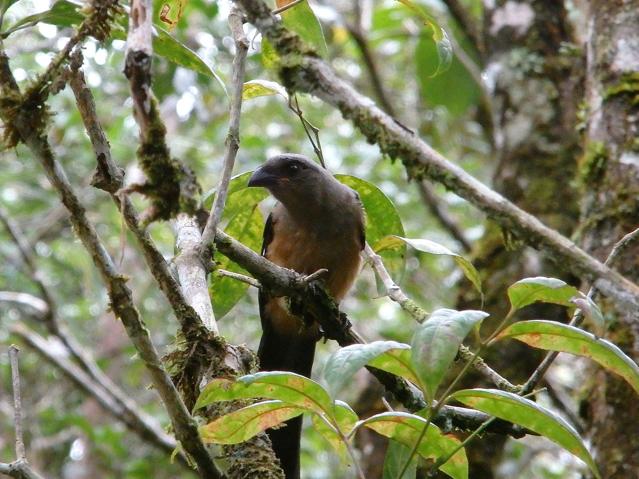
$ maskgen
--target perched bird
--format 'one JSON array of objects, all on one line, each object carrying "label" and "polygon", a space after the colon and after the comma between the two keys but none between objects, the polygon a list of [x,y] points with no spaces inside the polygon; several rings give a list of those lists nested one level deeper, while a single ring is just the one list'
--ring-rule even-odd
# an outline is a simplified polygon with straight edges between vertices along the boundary
[{"label": "perched bird", "polygon": [[[323,276],[327,290],[339,304],[352,286],[361,266],[360,253],[365,245],[363,208],[357,193],[337,180],[326,170],[302,155],[288,153],[272,157],[254,172],[248,183],[248,187],[266,187],[278,202],[267,219],[264,232],[262,255],[274,263],[305,275],[324,269],[329,271]],[[291,371],[310,378],[316,343],[320,337],[319,325],[308,318],[300,318],[290,312],[285,298],[272,296],[260,291],[259,299],[261,320],[263,332],[258,352],[261,371]],[[300,474],[299,457],[302,416],[287,421],[285,427],[267,431],[287,479],[298,479]]]}]

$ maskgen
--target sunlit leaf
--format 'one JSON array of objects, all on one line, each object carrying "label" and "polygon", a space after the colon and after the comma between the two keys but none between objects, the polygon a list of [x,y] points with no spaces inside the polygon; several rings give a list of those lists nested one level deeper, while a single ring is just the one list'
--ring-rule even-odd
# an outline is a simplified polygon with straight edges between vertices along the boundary
[{"label": "sunlit leaf", "polygon": [[453,252],[444,246],[431,240],[423,239],[410,239],[395,235],[384,237],[375,246],[376,252],[382,252],[387,249],[395,248],[399,243],[405,243],[418,250],[418,251],[434,255],[443,255],[452,257],[463,272],[466,277],[473,285],[479,293],[483,295],[481,281],[479,273],[470,261],[462,256]]},{"label": "sunlit leaf", "polygon": [[205,406],[217,401],[222,401],[247,398],[256,398],[277,399],[308,410],[329,416],[333,414],[332,400],[326,391],[316,382],[303,376],[289,372],[271,371],[273,372],[261,372],[240,377],[235,381],[223,378],[219,378],[212,381],[203,389],[195,405],[195,409]]},{"label": "sunlit leaf", "polygon": [[[383,479],[397,479],[403,471],[406,464],[409,459],[412,449],[397,441],[391,440],[389,442],[384,461],[383,470]],[[418,457],[416,456],[411,459],[411,462],[402,477],[406,479],[415,479],[417,470],[418,461]]]},{"label": "sunlit leaf", "polygon": [[471,107],[479,104],[481,96],[481,89],[477,82],[476,78],[459,59],[458,56],[454,56],[449,69],[445,72],[432,76],[440,64],[440,54],[432,40],[425,34],[421,34],[417,43],[414,54],[415,67],[417,72],[417,79],[420,89],[421,97],[427,107],[432,108],[443,106],[454,117],[460,116],[466,113]]},{"label": "sunlit leaf", "polygon": [[402,377],[416,385],[419,384],[419,380],[411,365],[411,352],[410,348],[404,349],[398,348],[396,349],[391,349],[376,357],[369,361],[368,365],[388,372],[395,375]]},{"label": "sunlit leaf", "polygon": [[[340,181],[355,190],[359,195],[366,212],[366,238],[368,242],[374,249],[379,240],[389,235],[396,235],[403,236],[404,230],[399,213],[390,199],[374,184],[354,176],[338,174],[334,176]],[[405,259],[405,245],[399,244],[392,248],[388,248],[379,253],[383,260],[384,264],[395,281],[399,282],[403,271]]]},{"label": "sunlit leaf", "polygon": [[556,304],[570,307],[572,306],[571,299],[580,293],[575,287],[569,285],[563,281],[555,278],[539,277],[532,277],[523,279],[515,283],[508,288],[508,295],[511,305],[511,309],[514,311],[536,302],[543,302]]},{"label": "sunlit leaf", "polygon": [[[0,34],[4,38],[16,31],[33,26],[40,22],[42,23],[54,25],[61,27],[67,27],[80,24],[84,20],[84,16],[80,12],[82,5],[65,0],[57,0],[48,10],[27,16],[17,21]],[[10,2],[6,7],[10,6]]]},{"label": "sunlit leaf", "polygon": [[457,354],[459,347],[472,328],[489,315],[485,312],[472,310],[458,311],[447,309],[440,309],[433,312],[427,320],[419,326],[414,334],[411,345],[412,351],[411,361],[413,369],[418,374],[423,391],[429,400],[433,399],[437,390],[447,371]]},{"label": "sunlit leaf", "polygon": [[271,400],[254,404],[225,415],[199,428],[201,438],[205,442],[210,442],[220,444],[236,444],[247,440],[267,429],[303,413],[305,409],[277,400]]},{"label": "sunlit leaf", "polygon": [[606,369],[624,378],[635,390],[639,395],[639,366],[620,349],[615,345],[604,339],[596,338],[591,334],[575,327],[551,321],[537,320],[516,322],[499,334],[498,339],[507,338],[516,339],[536,348],[569,353],[590,358]]},{"label": "sunlit leaf", "polygon": [[215,79],[226,94],[226,86],[215,70],[204,61],[199,55],[184,44],[172,36],[171,34],[161,27],[156,25],[153,37],[153,49],[155,53],[178,65],[206,76]]},{"label": "sunlit leaf", "polygon": [[[327,48],[323,32],[319,21],[315,15],[307,0],[297,4],[281,13],[282,21],[285,26],[298,34],[300,38],[316,49],[319,54],[323,57],[327,57]],[[294,0],[276,0],[277,7],[280,8],[292,2]]]},{"label": "sunlit leaf", "polygon": [[288,94],[285,88],[277,82],[259,79],[251,80],[244,83],[243,88],[242,98],[246,100],[261,96],[280,95],[288,101]]},{"label": "sunlit leaf", "polygon": [[188,0],[163,0],[159,3],[158,20],[161,22],[171,31],[177,25],[183,14]]},{"label": "sunlit leaf", "polygon": [[[255,251],[259,252],[261,248],[264,223],[263,217],[257,205],[252,203],[254,198],[247,198],[247,208],[236,213],[225,228],[225,232]],[[247,283],[214,273],[209,276],[209,290],[213,303],[214,315],[219,319],[229,312],[232,308],[244,295],[249,286]],[[217,268],[244,274],[248,274],[243,268],[223,255],[216,255]]]},{"label": "sunlit leaf", "polygon": [[[334,427],[326,422],[324,415],[316,414],[312,414],[311,417],[315,431],[319,433],[331,446],[337,453],[343,463],[348,463],[350,459],[346,445],[340,434]],[[357,415],[347,403],[337,400],[333,407],[333,416],[342,434],[346,436],[356,424],[358,419]]]},{"label": "sunlit leaf", "polygon": [[377,341],[367,344],[355,344],[341,348],[331,355],[326,363],[324,370],[324,377],[329,385],[329,391],[333,394],[343,389],[345,385],[350,383],[354,374],[372,360],[384,353],[392,349],[409,349],[410,346],[392,341]]},{"label": "sunlit leaf", "polygon": [[551,440],[585,462],[597,477],[600,477],[595,464],[578,433],[563,419],[549,410],[528,399],[519,396],[515,394],[499,390],[481,389],[470,389],[455,392],[451,397],[465,405],[494,416],[520,425],[533,431]]},{"label": "sunlit leaf", "polygon": [[[374,430],[380,434],[390,438],[412,448],[417,442],[427,422],[424,418],[411,414],[399,412],[390,412],[376,415],[358,423],[358,428],[364,426]],[[438,427],[433,424],[429,424],[417,449],[417,453],[424,458],[435,460],[445,457],[454,451],[460,444],[459,440],[451,436],[442,434]],[[440,469],[454,479],[468,479],[468,463],[463,447],[453,455]]]},{"label": "sunlit leaf", "polygon": [[419,16],[423,23],[432,30],[432,40],[434,41],[437,54],[438,61],[436,69],[429,77],[434,77],[446,71],[450,68],[453,57],[453,51],[451,43],[444,29],[440,26],[435,18],[427,13],[422,7],[409,0],[397,0]]}]

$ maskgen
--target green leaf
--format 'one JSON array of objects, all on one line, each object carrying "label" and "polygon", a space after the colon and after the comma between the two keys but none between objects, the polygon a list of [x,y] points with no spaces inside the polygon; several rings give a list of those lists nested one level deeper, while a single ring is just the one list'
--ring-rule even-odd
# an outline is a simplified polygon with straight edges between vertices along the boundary
[{"label": "green leaf", "polygon": [[511,310],[515,311],[536,302],[543,302],[561,305],[569,307],[573,306],[571,302],[572,298],[579,295],[579,291],[574,287],[569,285],[563,281],[555,278],[539,277],[532,277],[523,279],[515,283],[508,288],[508,294],[511,305]]},{"label": "green leaf", "polygon": [[[228,212],[235,213],[225,228],[225,232],[252,249],[257,252],[261,250],[264,220],[255,200],[255,193],[251,192],[246,202],[247,206],[243,211],[235,212],[231,207]],[[209,278],[209,290],[213,303],[214,314],[219,319],[229,312],[232,308],[244,295],[249,286],[247,283],[213,273]],[[244,269],[223,255],[216,255],[218,268],[244,274],[248,274]],[[239,197],[237,202],[235,197],[233,206],[241,208],[242,203]],[[230,196],[240,195],[240,192]]]},{"label": "green leaf", "polygon": [[19,0],[0,0],[0,29],[2,26],[2,20],[6,12],[12,5],[18,1]]},{"label": "green leaf", "polygon": [[371,360],[368,364],[369,365],[388,372],[395,375],[402,377],[416,385],[419,385],[419,380],[411,365],[411,352],[410,347],[406,349],[390,349],[379,356]]},{"label": "green leaf", "polygon": [[[383,470],[383,479],[397,479],[402,471],[410,456],[412,449],[396,441],[389,441],[384,461]],[[413,457],[410,464],[402,477],[406,479],[415,479],[416,475],[418,462],[417,457]]]},{"label": "green leaf", "polygon": [[[85,18],[80,12],[81,5],[65,0],[58,0],[48,10],[38,13],[30,15],[19,20],[1,34],[1,38],[5,38],[16,31],[36,25],[38,23],[50,24],[62,27],[67,27],[80,24]],[[8,8],[12,2],[9,0]]]},{"label": "green leaf", "polygon": [[608,322],[597,304],[589,297],[580,293],[581,296],[573,298],[571,301],[582,313],[586,321],[586,323],[590,325],[596,335],[600,337],[604,335],[608,327]]},{"label": "green leaf", "polygon": [[470,389],[455,392],[451,397],[466,405],[486,413],[522,426],[536,432],[554,442],[585,462],[590,468],[596,477],[600,477],[595,464],[577,432],[565,421],[554,413],[530,400],[511,393],[499,390],[483,389]]},{"label": "green leaf", "polygon": [[254,404],[225,415],[199,428],[200,436],[205,443],[230,444],[236,444],[247,440],[267,429],[299,415],[305,411],[301,408],[278,400],[272,400]]},{"label": "green leaf", "polygon": [[440,309],[433,312],[427,320],[416,330],[411,343],[412,353],[411,360],[413,369],[417,372],[423,390],[428,399],[432,401],[438,388],[464,339],[474,326],[487,317],[488,313],[473,310],[459,311],[447,309]]},{"label": "green leaf", "polygon": [[277,82],[259,79],[244,82],[242,96],[243,100],[246,100],[261,96],[280,95],[288,101],[288,94],[285,88]]},{"label": "green leaf", "polygon": [[[358,423],[357,428],[364,426],[374,430],[378,433],[412,448],[417,442],[427,422],[424,418],[411,414],[399,412],[390,412],[376,415]],[[418,446],[417,452],[422,458],[436,460],[446,456],[451,453],[459,446],[460,442],[454,437],[442,434],[438,427],[431,423],[427,427],[426,432]],[[468,463],[463,447],[453,455],[440,469],[454,479],[468,479]]]},{"label": "green leaf", "polygon": [[481,91],[473,76],[456,56],[452,60],[450,67],[446,72],[433,76],[441,63],[440,55],[435,44],[426,34],[421,34],[414,52],[414,59],[421,96],[428,107],[433,108],[443,105],[454,118],[460,116],[467,112],[469,108],[480,103]]},{"label": "green leaf", "polygon": [[201,74],[210,78],[215,79],[222,88],[224,92],[228,95],[225,84],[212,67],[207,64],[199,55],[174,37],[162,27],[155,25],[155,31],[153,37],[153,49],[156,54],[161,56],[173,63]]},{"label": "green leaf", "polygon": [[572,326],[550,321],[538,320],[516,322],[499,334],[497,339],[508,338],[516,339],[536,348],[569,353],[590,358],[606,369],[624,378],[639,395],[639,366],[620,349],[615,345],[605,339],[595,338],[592,334]]},{"label": "green leaf", "polygon": [[186,6],[189,0],[163,0],[157,3],[158,7],[153,9],[157,11],[156,18],[153,20],[157,22],[162,22],[163,25],[170,30],[174,29],[183,15]]},{"label": "green leaf", "polygon": [[453,51],[451,43],[444,29],[440,26],[435,18],[425,12],[423,8],[415,4],[409,0],[397,0],[407,7],[420,17],[424,24],[432,30],[432,39],[435,45],[438,61],[436,69],[430,76],[431,78],[439,75],[445,72],[450,68],[453,56]]},{"label": "green leaf", "polygon": [[270,70],[275,70],[278,68],[280,60],[277,52],[273,46],[266,38],[262,38],[261,43],[261,60],[263,65],[265,69]]},{"label": "green leaf", "polygon": [[330,356],[325,366],[323,375],[329,386],[329,390],[333,395],[337,392],[343,389],[346,384],[350,383],[353,375],[361,368],[375,358],[392,349],[410,349],[410,346],[393,341],[376,341],[368,344],[355,344],[345,347],[339,349]]},{"label": "green leaf", "polygon": [[418,250],[418,251],[434,255],[443,255],[452,257],[463,272],[466,277],[473,285],[479,293],[483,296],[481,280],[479,273],[470,261],[462,256],[453,252],[444,246],[431,240],[423,239],[410,239],[395,235],[391,235],[384,238],[377,243],[375,248],[376,252],[383,251],[388,248],[392,248],[401,243],[405,243]]},{"label": "green leaf", "polygon": [[261,372],[240,377],[235,381],[223,378],[216,379],[209,383],[202,391],[197,401],[194,409],[208,405],[214,402],[238,399],[256,398],[277,399],[313,412],[324,414],[330,417],[333,413],[332,400],[322,386],[308,378],[291,372],[271,371],[273,372]]},{"label": "green leaf", "polygon": [[[316,49],[320,56],[327,57],[328,53],[324,35],[320,23],[309,4],[308,1],[304,1],[281,13],[283,25],[298,34],[300,38]],[[289,4],[293,0],[276,0],[276,4],[278,8]]]},{"label": "green leaf", "polygon": [[[224,217],[229,218],[234,216],[240,211],[247,208],[252,207],[268,196],[268,192],[263,188],[248,188],[247,184],[254,171],[249,171],[234,176],[230,179],[227,195],[227,199],[225,204]],[[203,194],[203,205],[208,211],[212,207],[216,191],[215,187]],[[255,196],[246,196],[250,193],[256,193]],[[236,196],[235,193],[242,193]]]},{"label": "green leaf", "polygon": [[[311,417],[315,430],[325,439],[338,454],[342,463],[349,463],[350,459],[346,445],[340,434],[335,430],[334,426],[328,423],[324,415],[316,414],[312,414]],[[354,428],[359,418],[349,405],[341,401],[337,400],[333,407],[333,418],[342,434],[345,436]]]},{"label": "green leaf", "polygon": [[[334,176],[339,181],[355,190],[359,195],[365,210],[367,218],[365,232],[367,241],[374,249],[379,240],[389,235],[396,235],[403,236],[404,230],[399,213],[392,202],[376,185],[355,176],[338,174]],[[405,245],[398,244],[379,253],[383,260],[384,264],[395,281],[399,282],[403,272],[405,260]]]}]

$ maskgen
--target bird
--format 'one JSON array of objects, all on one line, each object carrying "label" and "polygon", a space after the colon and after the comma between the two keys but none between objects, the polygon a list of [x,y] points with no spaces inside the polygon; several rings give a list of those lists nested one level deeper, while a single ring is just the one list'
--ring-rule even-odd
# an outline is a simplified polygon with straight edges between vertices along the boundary
[{"label": "bird", "polygon": [[[263,236],[262,255],[275,264],[293,270],[302,275],[310,275],[322,269],[327,270],[322,276],[326,289],[338,304],[350,290],[361,268],[361,253],[365,245],[365,221],[364,210],[359,195],[352,189],[336,180],[326,169],[301,154],[286,153],[271,157],[253,172],[248,182],[248,187],[265,187],[277,201],[266,221]],[[286,298],[272,296],[260,289],[259,304],[262,334],[258,350],[260,371],[290,371],[307,377],[311,376],[316,343],[321,337],[320,326],[310,318],[298,317],[289,310]],[[284,427],[266,430],[287,479],[300,479],[300,447],[302,415],[286,422]]]}]

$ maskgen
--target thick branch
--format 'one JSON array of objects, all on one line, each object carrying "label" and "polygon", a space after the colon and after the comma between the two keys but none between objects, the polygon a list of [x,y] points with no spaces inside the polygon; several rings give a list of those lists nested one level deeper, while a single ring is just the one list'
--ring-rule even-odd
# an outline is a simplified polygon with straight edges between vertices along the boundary
[{"label": "thick branch", "polygon": [[418,180],[427,177],[442,184],[477,207],[528,244],[543,251],[574,274],[592,281],[602,293],[614,298],[618,307],[635,310],[639,307],[639,287],[595,259],[569,240],[518,207],[455,165],[377,107],[374,103],[337,76],[330,66],[316,56],[293,34],[284,28],[281,23],[273,16],[262,0],[236,0],[245,10],[249,19],[274,46],[282,57],[280,73],[287,89],[310,93],[339,109],[345,118],[351,120],[362,132],[370,142],[378,144],[381,150],[391,158],[400,158],[404,164],[410,177]]},{"label": "thick branch", "polygon": [[[21,107],[11,119],[20,139],[41,163],[50,182],[59,195],[62,202],[69,211],[74,230],[89,253],[107,288],[113,311],[121,320],[129,337],[149,372],[154,386],[161,398],[168,412],[178,439],[186,451],[193,456],[202,477],[221,477],[208,452],[200,439],[195,421],[190,415],[162,364],[142,319],[133,302],[132,294],[126,283],[127,279],[120,274],[94,228],[87,218],[86,211],[73,190],[62,167],[55,158],[46,137],[43,132],[32,128],[29,119],[29,111]],[[3,63],[7,56],[0,52],[0,80],[0,88],[5,93],[9,91],[16,96],[21,94],[14,88],[15,82],[5,80],[11,76],[8,64]],[[7,110],[2,110],[3,115],[7,115]]]},{"label": "thick branch", "polygon": [[[302,303],[306,311],[318,321],[327,338],[336,340],[341,347],[361,342],[357,336],[350,328],[350,323],[344,313],[340,312],[337,306],[323,288],[314,282],[307,282],[304,277],[295,272],[274,264],[224,233],[218,230],[215,239],[217,250],[241,266],[259,280],[261,285],[277,296],[287,296]],[[425,408],[426,404],[423,397],[419,391],[403,379],[380,370],[369,368],[370,372],[408,409],[414,411]],[[433,421],[444,428],[451,426],[465,430],[476,429],[489,416],[462,408],[456,408],[445,406]],[[491,432],[511,435],[520,438],[524,433],[520,427],[502,421],[491,424]]]}]

